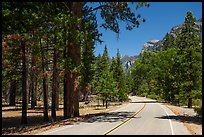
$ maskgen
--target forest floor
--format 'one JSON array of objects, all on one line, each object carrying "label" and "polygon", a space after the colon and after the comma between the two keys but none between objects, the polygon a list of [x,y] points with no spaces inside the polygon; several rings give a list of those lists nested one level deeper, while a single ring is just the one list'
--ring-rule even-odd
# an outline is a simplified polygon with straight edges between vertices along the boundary
[{"label": "forest floor", "polygon": [[[60,105],[59,110],[56,111],[57,118],[57,122],[52,122],[51,119],[51,109],[49,109],[49,113],[48,113],[50,121],[48,122],[43,122],[43,109],[38,107],[34,110],[35,109],[28,109],[27,112],[27,123],[29,123],[25,125],[21,125],[21,107],[10,106],[6,106],[2,107],[2,135],[31,135],[39,133],[48,130],[52,128],[56,128],[62,126],[70,124],[72,124],[75,122],[89,118],[94,116],[101,115],[109,111],[115,110],[129,103],[127,102],[121,102],[123,103],[117,102],[110,102],[107,109],[102,105],[101,101],[99,106],[97,102],[91,102],[87,104],[83,103],[85,102],[80,102],[80,110],[79,108],[80,115],[79,117],[71,118],[64,120],[63,117],[64,112],[63,111],[63,105]],[[39,105],[38,106],[42,106],[42,103],[38,102]]]},{"label": "forest floor", "polygon": [[[91,102],[88,104],[83,103],[85,102],[80,102],[80,115],[79,117],[71,118],[64,120],[63,119],[63,111],[62,106],[61,104],[59,109],[56,113],[57,117],[57,122],[53,122],[50,120],[49,122],[43,122],[43,109],[37,108],[35,110],[31,109],[28,109],[27,114],[28,125],[21,125],[21,108],[19,107],[2,107],[2,135],[31,135],[39,133],[48,130],[52,128],[56,128],[62,126],[70,124],[72,124],[75,122],[105,113],[110,111],[115,110],[123,106],[128,104],[128,102],[124,102],[120,103],[116,102],[110,102],[110,103],[107,109],[100,103],[99,107],[97,102]],[[199,116],[198,118],[192,109],[188,109],[184,107],[180,107],[171,105],[169,104],[165,104],[168,108],[172,110],[180,119],[191,133],[193,135],[202,135],[202,120]],[[51,110],[49,110],[49,118],[51,119]]]}]

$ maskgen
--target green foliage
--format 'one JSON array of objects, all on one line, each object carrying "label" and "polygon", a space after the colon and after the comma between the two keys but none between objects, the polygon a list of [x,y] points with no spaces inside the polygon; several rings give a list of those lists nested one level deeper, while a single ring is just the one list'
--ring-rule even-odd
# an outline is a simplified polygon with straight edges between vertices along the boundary
[{"label": "green foliage", "polygon": [[100,98],[107,101],[113,100],[117,100],[117,96],[118,96],[117,92],[118,92],[117,88],[117,84],[113,77],[113,74],[110,70],[109,72],[110,66],[108,58],[108,54],[107,47],[105,46],[103,54],[101,58],[100,53],[95,63],[96,67],[95,67],[96,69],[94,77],[94,81],[93,84],[97,94],[99,98]]},{"label": "green foliage", "polygon": [[116,82],[117,82],[117,86],[119,98],[117,98],[121,101],[126,100],[128,99],[127,94],[126,78],[124,70],[122,64],[120,54],[118,49],[117,54],[117,56],[115,60],[113,57],[110,69],[110,71],[114,72],[113,73],[113,77]]},{"label": "green foliage", "polygon": [[[124,21],[124,22],[128,21],[126,28],[127,30],[131,30],[135,27],[139,27],[140,23],[141,22],[145,22],[145,20],[144,19],[140,19],[142,15],[138,14],[137,17],[133,11],[132,12],[129,5],[131,4],[135,4],[135,3],[123,2],[101,2],[99,3],[102,8],[101,7],[101,12],[100,14],[102,19],[104,19],[105,23],[101,24],[101,28],[102,27],[106,29],[109,29],[117,33],[121,32],[120,31],[120,28],[118,22],[120,21]],[[146,6],[149,7],[149,4],[145,2],[138,2],[137,4],[136,2],[136,6],[135,10],[139,9],[138,8]]]},{"label": "green foliage", "polygon": [[96,88],[98,92],[97,96],[98,95],[101,99],[108,101],[106,100],[117,100],[117,90],[116,85],[117,87],[116,83],[113,78],[111,72],[103,70],[100,77],[99,76],[98,86]]},{"label": "green foliage", "polygon": [[166,49],[170,48],[177,46],[175,44],[175,38],[170,34],[168,32],[164,38],[162,49],[163,50],[168,50]]},{"label": "green foliage", "polygon": [[183,91],[187,99],[188,98],[194,98],[197,92],[200,87],[201,83],[201,79],[203,79],[198,75],[202,75],[201,68],[201,63],[202,59],[200,59],[195,56],[200,56],[202,53],[201,46],[201,40],[199,37],[199,31],[194,25],[194,23],[196,20],[193,16],[192,12],[188,11],[186,16],[185,19],[183,27],[181,30],[181,32],[177,38],[176,41],[178,50],[177,55],[178,55],[180,59],[178,63],[179,69],[177,73],[181,74],[180,75],[179,80],[180,78],[180,87]]},{"label": "green foliage", "polygon": [[201,99],[202,93],[201,94],[202,83],[201,85],[202,77],[202,66],[202,56],[201,58],[202,51],[201,40],[198,34],[199,30],[195,27],[194,22],[196,21],[191,12],[187,12],[187,14],[183,26],[177,34],[177,37],[173,38],[170,34],[167,34],[164,40],[163,45],[163,50],[155,52],[151,52],[147,51],[143,52],[140,56],[135,62],[134,66],[131,71],[132,71],[131,76],[134,82],[133,88],[138,95],[148,95],[154,98],[161,98],[167,101],[177,104],[187,104],[189,98],[197,99]]},{"label": "green foliage", "polygon": [[126,77],[122,65],[120,57],[119,51],[118,51],[116,59],[114,58],[112,58],[111,63],[110,65],[109,60],[108,54],[107,47],[105,46],[103,55],[102,56],[99,54],[95,62],[95,67],[96,71],[95,71],[93,83],[94,87],[95,88],[97,93],[100,98],[106,100],[108,99],[112,101],[116,100],[123,101],[128,99],[127,93],[128,90],[126,82]]},{"label": "green foliage", "polygon": [[202,116],[202,106],[200,107],[195,107],[194,110],[198,115],[199,116],[203,117]]},{"label": "green foliage", "polygon": [[147,98],[155,99],[156,100],[160,100],[160,96],[155,94],[154,94],[147,95]]}]

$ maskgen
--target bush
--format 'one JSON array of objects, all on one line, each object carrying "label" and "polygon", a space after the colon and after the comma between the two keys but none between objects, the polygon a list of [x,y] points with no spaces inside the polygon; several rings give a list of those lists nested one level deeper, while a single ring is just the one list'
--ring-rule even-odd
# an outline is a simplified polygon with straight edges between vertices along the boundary
[{"label": "bush", "polygon": [[159,100],[160,98],[158,95],[154,94],[149,94],[151,95],[147,95],[147,97],[152,99]]},{"label": "bush", "polygon": [[146,97],[147,97],[147,93],[143,93],[139,96]]},{"label": "bush", "polygon": [[202,106],[200,107],[195,107],[194,110],[198,115],[199,116],[203,117],[202,116]]},{"label": "bush", "polygon": [[201,106],[202,104],[202,100],[200,99],[193,99],[193,105],[197,107],[197,106]]}]

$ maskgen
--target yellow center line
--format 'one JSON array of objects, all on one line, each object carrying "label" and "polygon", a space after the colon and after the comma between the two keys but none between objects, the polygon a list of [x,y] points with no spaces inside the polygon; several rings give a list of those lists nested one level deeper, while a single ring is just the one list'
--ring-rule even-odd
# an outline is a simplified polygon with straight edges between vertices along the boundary
[{"label": "yellow center line", "polygon": [[106,135],[115,130],[126,123],[127,122],[135,116],[141,111],[143,110],[146,105],[146,102],[143,107],[137,112],[133,114],[130,118],[128,118],[123,122],[119,124],[104,134],[105,135]]}]

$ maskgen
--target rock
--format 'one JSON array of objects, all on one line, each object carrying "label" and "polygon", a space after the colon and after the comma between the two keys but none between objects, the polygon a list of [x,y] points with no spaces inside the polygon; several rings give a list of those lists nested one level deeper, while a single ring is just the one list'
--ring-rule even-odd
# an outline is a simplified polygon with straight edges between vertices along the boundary
[{"label": "rock", "polygon": [[[165,38],[165,37],[161,40],[152,40],[145,43],[144,43],[141,53],[143,53],[145,51],[157,51],[161,49],[163,45],[162,46],[163,41]],[[183,28],[182,27],[182,25],[177,25],[173,27],[170,32],[166,32],[171,35],[175,38],[176,36],[176,32],[180,30],[179,29]],[[199,20],[195,22],[195,26],[198,28],[199,28],[200,32],[199,35],[201,38],[202,40],[202,19],[199,19]]]},{"label": "rock", "polygon": [[161,49],[162,45],[162,41],[160,40],[151,40],[151,41],[144,43],[144,45],[141,52],[142,53],[145,51],[156,51]]}]

